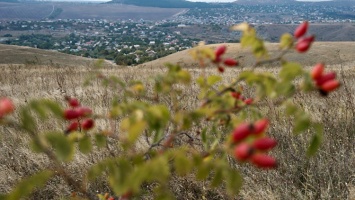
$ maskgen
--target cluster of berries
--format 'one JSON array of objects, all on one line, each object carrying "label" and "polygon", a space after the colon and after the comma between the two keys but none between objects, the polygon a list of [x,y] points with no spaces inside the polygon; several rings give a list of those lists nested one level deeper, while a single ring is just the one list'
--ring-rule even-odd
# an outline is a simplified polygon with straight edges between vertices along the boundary
[{"label": "cluster of berries", "polygon": [[[239,62],[232,58],[228,58],[224,59],[222,58],[223,54],[225,54],[227,47],[226,45],[222,45],[217,48],[214,53],[215,55],[215,59],[214,57],[213,63],[217,64],[218,66],[218,71],[222,73],[226,70],[225,69],[224,66],[232,67],[234,66],[238,66]],[[222,63],[223,65],[221,65]]]},{"label": "cluster of berries", "polygon": [[301,53],[308,51],[308,50],[315,39],[315,37],[314,35],[306,36],[305,35],[308,30],[308,25],[310,24],[306,21],[305,21],[297,27],[294,33],[294,37],[297,39],[296,50]]},{"label": "cluster of berries", "polygon": [[0,99],[0,119],[6,115],[11,114],[15,109],[15,107],[12,101],[11,100],[11,99],[5,97]]},{"label": "cluster of berries", "polygon": [[268,137],[264,134],[270,122],[266,119],[262,119],[252,123],[248,123],[244,122],[235,128],[232,134],[232,140],[235,145],[234,151],[234,155],[237,160],[244,162],[248,161],[260,168],[266,169],[277,168],[277,163],[275,158],[266,154],[270,150],[274,148],[277,144],[276,140]]},{"label": "cluster of berries", "polygon": [[315,65],[311,72],[311,76],[322,95],[326,95],[330,92],[335,90],[336,89],[340,86],[340,82],[334,78],[336,78],[336,74],[337,73],[333,72],[324,73],[324,64],[322,63],[317,63],[319,64]]},{"label": "cluster of berries", "polygon": [[89,118],[92,114],[92,110],[89,108],[80,106],[80,102],[75,98],[66,97],[66,99],[68,103],[71,108],[65,110],[64,113],[64,117],[65,119],[70,121],[70,123],[67,128],[65,132],[67,134],[72,133],[70,132],[76,131],[80,128],[85,131],[87,131],[93,128],[95,124],[93,119]]},{"label": "cluster of berries", "polygon": [[[233,91],[235,92],[231,92],[231,96],[237,100],[244,102],[246,105],[250,105],[254,102],[253,98],[248,98],[244,97],[240,92]],[[238,107],[238,105],[235,106]]]}]

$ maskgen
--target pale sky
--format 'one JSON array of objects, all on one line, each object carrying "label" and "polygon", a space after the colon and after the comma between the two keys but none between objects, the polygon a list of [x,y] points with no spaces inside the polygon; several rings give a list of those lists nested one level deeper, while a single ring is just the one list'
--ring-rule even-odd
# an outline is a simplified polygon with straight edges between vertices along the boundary
[{"label": "pale sky", "polygon": [[[236,0],[189,0],[187,1],[198,2],[233,2]],[[328,0],[299,0],[302,1],[330,1]]]},{"label": "pale sky", "polygon": [[198,2],[233,2],[236,0],[189,0],[187,1]]}]

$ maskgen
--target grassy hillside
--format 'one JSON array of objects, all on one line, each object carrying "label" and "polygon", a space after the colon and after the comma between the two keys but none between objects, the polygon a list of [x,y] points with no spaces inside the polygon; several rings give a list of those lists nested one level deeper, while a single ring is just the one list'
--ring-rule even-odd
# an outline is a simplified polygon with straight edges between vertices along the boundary
[{"label": "grassy hillside", "polygon": [[124,3],[124,4],[140,6],[147,7],[152,7],[171,8],[193,8],[197,7],[202,8],[208,8],[217,7],[220,5],[206,3],[198,2],[192,2],[184,0],[158,0],[160,1],[154,0],[114,0],[108,3]]},{"label": "grassy hillside", "polygon": [[[353,33],[355,30],[355,24],[351,23],[344,23],[342,24],[313,24],[310,26],[309,33],[316,35],[316,40],[319,41],[355,41],[355,36]],[[293,33],[297,25],[271,24],[273,25],[257,25],[256,28],[261,37],[265,38],[269,41],[279,41],[280,33]]]},{"label": "grassy hillside", "polygon": [[[305,153],[309,139],[307,134],[295,136],[291,130],[291,122],[284,119],[277,108],[269,102],[258,108],[265,112],[272,124],[268,132],[273,138],[277,138],[279,144],[272,153],[280,161],[279,169],[269,171],[259,170],[247,165],[235,164],[244,178],[244,186],[238,199],[251,199],[255,200],[278,199],[355,199],[355,150],[354,146],[355,134],[355,43],[316,43],[308,55],[298,54],[291,54],[290,58],[310,66],[322,60],[327,64],[327,70],[331,69],[336,71],[343,86],[337,91],[325,98],[316,93],[300,94],[293,99],[294,103],[305,108],[314,119],[325,124],[324,142],[317,156],[307,160]],[[88,87],[83,87],[83,83],[91,73],[86,67],[57,67],[37,65],[26,66],[22,65],[6,65],[2,64],[0,76],[0,91],[2,96],[7,96],[13,99],[17,105],[21,105],[33,98],[49,98],[64,103],[64,95],[78,97],[83,104],[93,108],[95,113],[105,114],[114,95],[117,99],[124,93],[119,90],[103,87],[100,81],[93,81]],[[32,174],[41,169],[50,167],[48,161],[44,156],[35,154],[29,151],[28,137],[13,130],[0,126],[0,193],[8,192],[21,178]],[[104,68],[103,73],[110,76],[114,75],[127,82],[134,80],[140,80],[149,88],[154,87],[149,78],[157,74],[161,74],[165,71],[159,67],[165,62],[178,62],[185,67],[191,67],[196,66],[189,57],[188,52],[184,51],[140,66],[123,68]],[[221,188],[210,189],[208,182],[200,183],[194,182],[192,178],[182,178],[174,177],[169,185],[177,199],[206,199],[213,200],[230,199]],[[16,63],[27,56],[32,59],[34,55],[42,60],[46,60],[50,57],[56,63],[72,63],[83,64],[81,58],[42,51],[35,49],[1,45],[0,50],[1,63]],[[65,166],[79,181],[87,167],[111,155],[108,150],[101,149],[90,154],[76,156],[74,162]],[[35,192],[30,199],[59,199],[69,197],[73,192],[64,184],[62,179],[55,177],[49,181],[47,186]],[[200,105],[198,86],[196,84],[182,89],[181,101],[186,103],[186,109]],[[245,64],[251,63],[246,52],[241,50],[239,45],[229,44],[228,56],[239,58]],[[110,192],[106,184],[101,178],[87,185],[91,190],[100,193]],[[228,84],[241,72],[241,68],[233,68],[223,74],[223,84]],[[56,121],[52,124],[41,124],[38,131],[44,131],[54,126],[64,129],[66,124],[62,122]],[[104,128],[113,124],[109,122],[97,119],[97,127]],[[194,80],[204,72],[195,68],[190,69]],[[149,187],[144,187],[146,191],[140,199],[152,199]],[[118,140],[110,139],[108,145],[108,149],[116,149]],[[261,69],[273,73],[278,73],[279,69],[272,66]],[[159,97],[157,104],[167,104],[168,100]],[[209,74],[216,74],[217,70],[210,68],[204,73]],[[270,48],[277,49],[277,44],[269,44]],[[17,110],[13,117],[18,118],[19,114]],[[146,145],[145,141],[141,141],[142,148]],[[121,150],[116,150],[114,154],[119,154]],[[246,89],[245,93],[252,93]]]},{"label": "grassy hillside", "polygon": [[182,11],[182,8],[155,8],[141,7],[132,5],[116,4],[99,4],[89,3],[85,4],[81,3],[56,2],[50,3],[46,2],[34,3],[20,2],[22,3],[4,3],[0,2],[0,19],[19,20],[41,20],[47,18],[55,17],[55,19],[101,19],[114,20],[121,19],[125,20],[130,19],[134,19],[138,20],[142,18],[148,20],[160,20],[168,18]]},{"label": "grassy hillside", "polygon": [[[323,62],[332,65],[343,63],[344,64],[353,63],[355,60],[355,42],[315,42],[310,51],[306,54],[300,54],[295,52],[289,53],[286,57],[290,60],[299,62],[304,65],[309,66],[313,65],[318,62]],[[146,63],[145,63],[140,66],[156,66],[163,66],[165,62],[180,63],[185,67],[195,67],[198,65],[194,63],[189,53],[189,49],[184,51],[180,52]],[[227,45],[229,49],[225,56],[235,58],[239,61],[241,65],[245,66],[249,66],[253,64],[254,60],[253,56],[249,53],[248,49],[242,49],[240,44],[235,44],[229,43]],[[271,56],[274,55],[278,48],[278,44],[274,43],[270,43],[266,45],[270,50]],[[213,48],[219,45],[208,45]]]},{"label": "grassy hillside", "polygon": [[[54,51],[35,49],[35,48],[19,46],[7,45],[0,44],[0,64],[17,64],[40,65],[48,65],[57,66],[55,65],[64,66],[85,66],[92,65],[95,61],[95,59],[91,59],[62,53]],[[111,65],[113,66],[115,65],[108,62],[107,61],[107,65]]]}]

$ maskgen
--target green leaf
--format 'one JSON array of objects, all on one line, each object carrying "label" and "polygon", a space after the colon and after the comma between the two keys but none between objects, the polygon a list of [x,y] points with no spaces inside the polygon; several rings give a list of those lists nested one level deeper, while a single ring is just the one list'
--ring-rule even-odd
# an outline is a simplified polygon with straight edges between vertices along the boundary
[{"label": "green leaf", "polygon": [[8,194],[6,200],[16,200],[27,197],[37,188],[39,187],[43,187],[48,180],[53,174],[51,171],[47,170],[43,171],[42,171],[32,176],[22,180],[13,190],[9,195]]},{"label": "green leaf", "polygon": [[95,134],[96,145],[101,148],[104,147],[106,147],[107,139],[107,137],[105,135],[101,134]]},{"label": "green leaf", "polygon": [[286,115],[290,116],[293,115],[299,110],[296,105],[295,105],[290,101],[286,101],[288,102],[285,102],[284,106]]},{"label": "green leaf", "polygon": [[48,133],[46,136],[47,141],[50,143],[55,151],[55,153],[58,159],[62,161],[67,162],[71,161],[74,155],[74,145],[66,136],[61,133]]},{"label": "green leaf", "polygon": [[185,84],[189,84],[191,81],[191,76],[189,72],[185,70],[182,70],[178,72],[177,75],[177,76],[181,83]]},{"label": "green leaf", "polygon": [[219,166],[217,167],[216,167],[214,172],[214,176],[211,182],[211,186],[213,187],[217,187],[221,185],[223,183],[224,175],[224,171],[225,169],[223,167]]},{"label": "green leaf", "polygon": [[262,40],[258,39],[256,39],[252,47],[253,47],[253,51],[254,55],[258,58],[262,57],[267,56],[267,51]]},{"label": "green leaf", "polygon": [[275,88],[275,93],[276,91],[277,95],[282,95],[288,97],[292,96],[296,91],[296,89],[294,85],[293,86],[292,82],[286,81],[282,82],[281,82],[277,84]]},{"label": "green leaf", "polygon": [[313,136],[311,140],[310,144],[307,150],[307,156],[310,157],[315,155],[320,147],[322,142],[323,134],[323,128],[321,124],[316,124],[313,126],[316,132]]},{"label": "green leaf", "polygon": [[202,88],[206,86],[205,78],[202,76],[201,76],[197,78],[196,81],[196,82],[199,86],[200,87]]},{"label": "green leaf", "polygon": [[201,133],[201,138],[204,148],[207,149],[208,147],[208,139],[207,132],[207,128],[204,128]]},{"label": "green leaf", "polygon": [[297,76],[299,76],[303,74],[303,70],[300,64],[293,62],[286,62],[282,63],[282,67],[283,66],[281,70],[279,75],[282,80],[286,81],[290,81],[294,80]]},{"label": "green leaf", "polygon": [[[38,153],[40,153],[44,151],[45,150],[42,146],[37,143],[39,142],[35,142],[33,139],[30,143],[30,146],[33,151],[33,152]],[[41,137],[40,136],[39,140],[43,139]]]},{"label": "green leaf", "polygon": [[164,105],[155,105],[148,108],[146,114],[145,113],[145,118],[149,125],[149,128],[156,131],[158,133],[162,132],[165,127],[169,121],[170,119],[170,113],[168,108]]},{"label": "green leaf", "polygon": [[280,39],[280,48],[283,49],[290,49],[293,45],[293,38],[291,34],[287,33],[286,33],[282,35]]},{"label": "green leaf", "polygon": [[90,153],[92,149],[92,145],[90,137],[86,136],[82,138],[79,142],[79,149],[82,153],[86,154]]},{"label": "green leaf", "polygon": [[297,116],[296,117],[295,121],[294,130],[293,130],[295,134],[297,134],[305,131],[308,130],[311,125],[311,121],[309,115],[305,113],[302,113]]},{"label": "green leaf", "polygon": [[162,182],[166,181],[170,174],[170,170],[168,160],[166,157],[162,156],[161,156],[152,160],[146,164],[146,168],[148,173],[147,176],[147,181],[158,181]]},{"label": "green leaf", "polygon": [[207,178],[210,173],[212,169],[212,165],[208,162],[205,162],[205,161],[200,164],[202,165],[197,166],[197,170],[196,177],[198,180],[205,180]]},{"label": "green leaf", "polygon": [[93,181],[94,180],[98,177],[103,174],[104,171],[116,163],[114,161],[113,159],[107,159],[102,161],[92,166],[91,167],[88,171],[87,174],[87,178],[89,181]]},{"label": "green leaf", "polygon": [[176,152],[174,163],[175,169],[177,173],[178,174],[182,176],[187,175],[191,170],[193,166],[192,167],[192,163],[185,154],[184,151],[179,151],[181,152]]},{"label": "green leaf", "polygon": [[35,132],[37,125],[36,127],[36,123],[32,115],[31,114],[30,110],[27,108],[22,108],[20,112],[21,123],[22,127],[23,128],[28,131],[33,133],[34,132]]},{"label": "green leaf", "polygon": [[163,185],[161,185],[154,189],[154,194],[155,192],[156,196],[154,199],[159,200],[173,200],[177,198],[172,193],[167,186]]},{"label": "green leaf", "polygon": [[222,77],[217,75],[212,75],[208,77],[207,80],[207,84],[211,86],[221,81],[222,79]]},{"label": "green leaf", "polygon": [[145,121],[138,121],[133,124],[132,123],[128,129],[128,140],[130,143],[134,143],[136,141],[146,128],[147,124]]},{"label": "green leaf", "polygon": [[62,108],[58,103],[48,100],[45,100],[42,102],[54,115],[55,116],[59,119],[62,119],[63,118],[63,114],[64,112]]},{"label": "green leaf", "polygon": [[227,171],[225,171],[225,173],[226,181],[227,192],[231,195],[235,195],[239,194],[241,188],[243,183],[243,180],[241,176],[238,171],[233,170],[235,169],[231,169]]},{"label": "green leaf", "polygon": [[254,82],[259,80],[258,76],[253,72],[249,71],[243,71],[239,76],[239,80],[244,80],[249,84],[255,83]]},{"label": "green leaf", "polygon": [[46,110],[45,109],[40,102],[36,101],[32,101],[30,104],[31,108],[39,115],[42,120],[46,118],[47,116]]}]

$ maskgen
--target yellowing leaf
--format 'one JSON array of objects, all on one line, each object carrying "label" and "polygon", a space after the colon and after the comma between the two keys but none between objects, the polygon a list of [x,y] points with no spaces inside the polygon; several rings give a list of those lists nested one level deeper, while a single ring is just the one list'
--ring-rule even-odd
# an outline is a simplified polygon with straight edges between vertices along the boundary
[{"label": "yellowing leaf", "polygon": [[144,87],[143,84],[139,83],[136,84],[131,87],[134,92],[138,92],[139,93],[144,91]]},{"label": "yellowing leaf", "polygon": [[92,144],[90,139],[91,138],[87,136],[83,138],[79,141],[79,149],[82,153],[87,154],[91,152],[92,148]]},{"label": "yellowing leaf", "polygon": [[287,33],[286,33],[282,35],[280,41],[280,48],[283,49],[290,49],[293,45],[293,38],[291,34]]},{"label": "yellowing leaf", "polygon": [[129,127],[128,132],[128,141],[132,143],[135,142],[145,129],[146,127],[146,122],[144,121],[139,121],[137,122],[136,122]]},{"label": "yellowing leaf", "polygon": [[243,23],[235,25],[230,28],[230,30],[236,31],[240,31],[244,32],[249,30],[250,27],[248,23],[247,22],[243,22]]},{"label": "yellowing leaf", "polygon": [[300,64],[293,62],[286,62],[282,64],[282,68],[279,75],[281,79],[291,81],[297,77],[303,74],[303,70]]},{"label": "yellowing leaf", "polygon": [[208,77],[207,80],[208,85],[212,86],[213,85],[218,82],[222,80],[221,76],[216,75],[212,75]]},{"label": "yellowing leaf", "polygon": [[227,180],[227,191],[230,195],[234,195],[238,194],[242,186],[243,180],[240,174],[235,169],[231,169],[227,171],[224,172],[227,173],[225,176]]},{"label": "yellowing leaf", "polygon": [[17,185],[9,195],[7,195],[5,199],[10,200],[15,200],[22,199],[26,197],[32,193],[36,188],[44,186],[45,184],[48,180],[53,174],[51,171],[47,170],[43,171],[42,171],[23,180]]},{"label": "yellowing leaf", "polygon": [[50,133],[46,135],[46,140],[47,138],[48,143],[50,143],[53,148],[58,159],[62,161],[67,162],[71,161],[74,155],[75,151],[73,143],[64,135],[61,133]]}]

